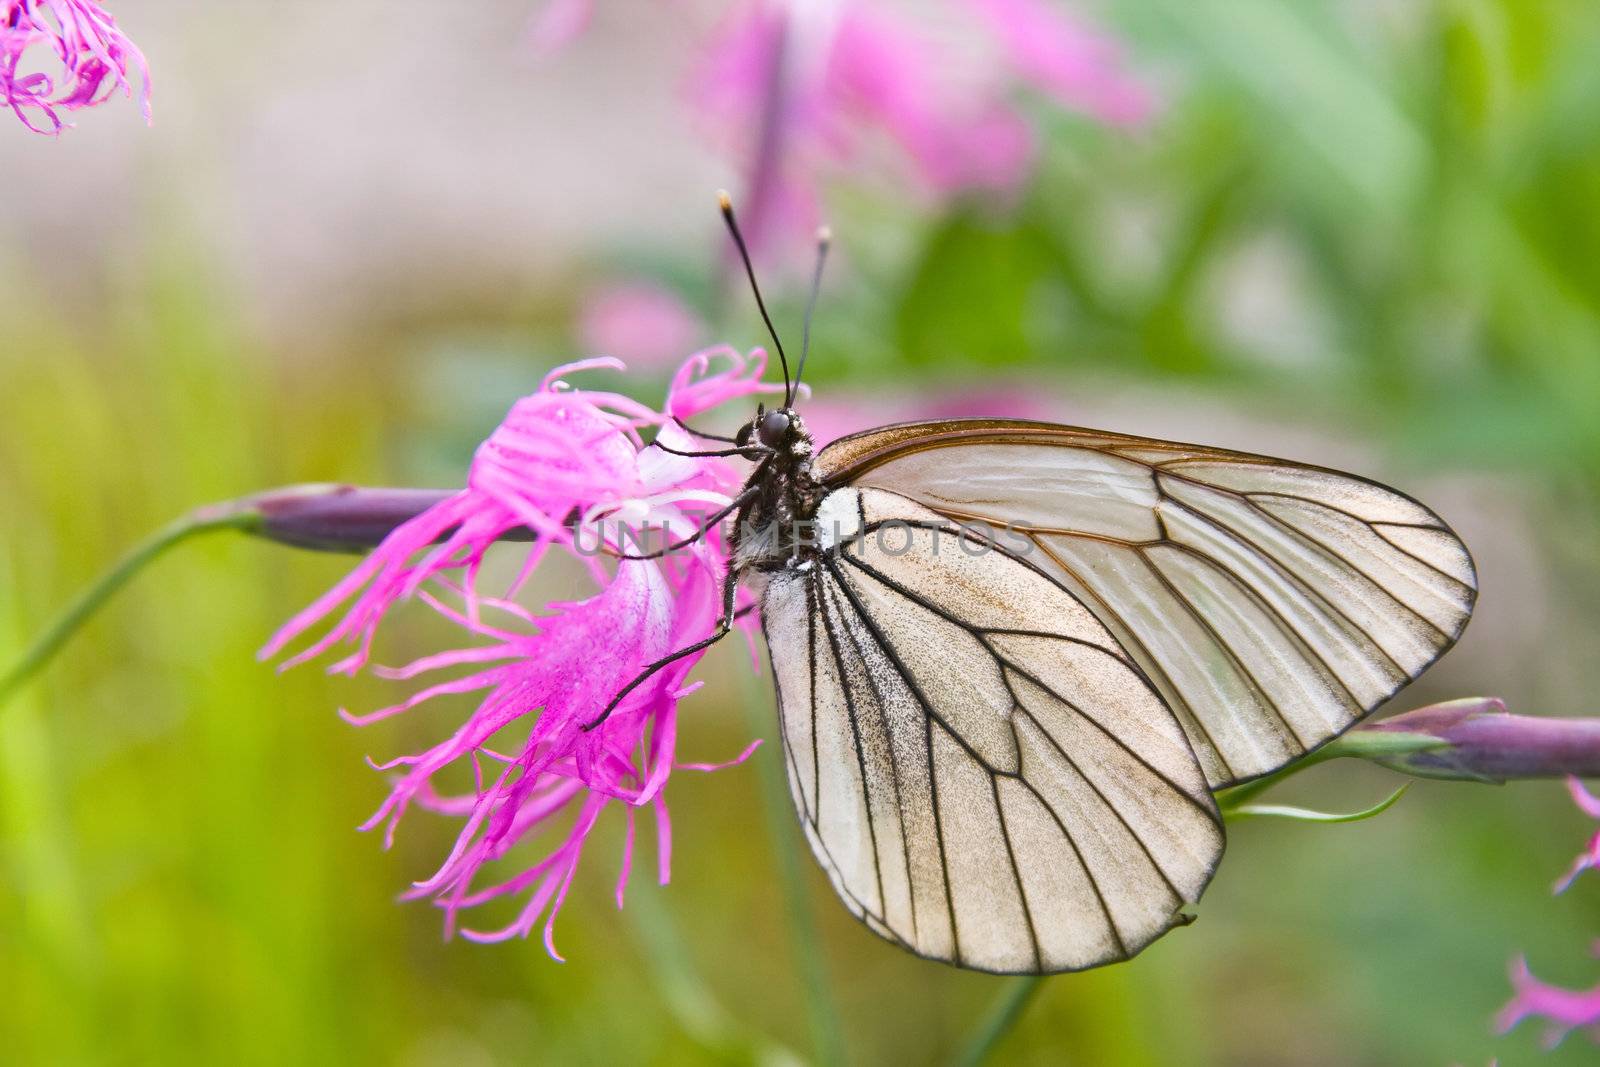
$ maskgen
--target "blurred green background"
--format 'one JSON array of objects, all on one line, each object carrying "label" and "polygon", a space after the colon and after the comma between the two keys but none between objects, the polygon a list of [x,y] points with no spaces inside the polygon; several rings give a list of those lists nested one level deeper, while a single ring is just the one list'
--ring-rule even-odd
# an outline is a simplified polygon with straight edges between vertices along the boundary
[{"label": "blurred green background", "polygon": [[[1585,0],[1143,0],[1098,8],[1169,101],[1151,129],[1122,135],[1040,107],[1046,158],[1014,211],[960,205],[932,216],[842,189],[833,204],[842,253],[817,321],[816,397],[873,410],[888,396],[1023,386],[1061,420],[1353,466],[1423,497],[1464,535],[1480,563],[1482,599],[1465,641],[1394,706],[1495,693],[1526,714],[1595,714],[1600,658],[1600,8]],[[528,14],[521,2],[472,4],[446,37],[417,17],[432,4],[193,5],[130,0],[115,7],[157,66],[156,128],[110,106],[58,141],[0,130],[0,662],[134,540],[192,505],[295,480],[450,485],[511,400],[580,348],[571,324],[590,285],[618,274],[666,279],[698,302],[717,340],[760,343],[743,294],[713,282],[721,250],[708,190],[735,180],[679,125],[654,126],[675,67],[639,51],[678,40],[663,14],[606,15],[577,55],[485,73]],[[638,863],[627,910],[610,902],[621,827],[597,835],[556,932],[566,965],[531,944],[443,943],[436,912],[392,898],[434,868],[455,834],[447,821],[413,813],[391,852],[355,830],[385,792],[363,759],[413,750],[450,730],[459,705],[355,731],[333,713],[390,702],[393,687],[257,665],[263,639],[350,564],[222,535],[162,560],[0,715],[0,1053],[9,1062],[735,1063],[810,1056],[810,1036],[775,856],[804,848],[790,818],[775,837],[759,798],[776,750],[739,769],[674,778],[675,880],[659,890]],[[1600,878],[1553,899],[1548,888],[1592,830],[1555,784],[1421,784],[1385,817],[1353,826],[1241,823],[1197,921],[1126,966],[1050,979],[999,1052],[1004,1062],[1051,1064],[1573,1064],[1594,1062],[1595,1046],[1581,1033],[1547,1056],[1532,1023],[1501,1039],[1489,1030],[1518,951],[1544,979],[1584,988],[1599,978]],[[852,1062],[939,1062],[961,1043],[1004,983],[909,958],[854,924],[806,857],[810,898]],[[683,758],[726,759],[772,711],[741,650],[722,647],[701,668],[710,685],[683,705]],[[1283,800],[1364,807],[1394,786],[1387,771],[1333,763],[1291,784]],[[404,615],[389,630],[386,663],[428,647]],[[803,267],[773,279],[785,322],[796,321]]]}]

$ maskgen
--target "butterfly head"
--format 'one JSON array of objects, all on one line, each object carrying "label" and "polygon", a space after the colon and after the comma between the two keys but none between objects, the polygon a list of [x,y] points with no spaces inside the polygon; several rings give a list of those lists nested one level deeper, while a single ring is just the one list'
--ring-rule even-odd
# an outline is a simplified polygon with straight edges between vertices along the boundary
[{"label": "butterfly head", "polygon": [[808,456],[812,449],[812,441],[799,414],[790,407],[777,408],[770,411],[760,406],[752,420],[740,428],[736,436],[738,446],[752,446],[779,455]]}]

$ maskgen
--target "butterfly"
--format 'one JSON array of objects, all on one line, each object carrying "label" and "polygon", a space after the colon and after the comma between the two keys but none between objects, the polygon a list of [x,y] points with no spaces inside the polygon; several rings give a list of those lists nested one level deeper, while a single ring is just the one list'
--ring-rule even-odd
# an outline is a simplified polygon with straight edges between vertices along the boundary
[{"label": "butterfly", "polygon": [[[1347,473],[1240,452],[1028,421],[960,418],[892,425],[842,438],[816,453],[789,383],[781,408],[759,411],[719,453],[747,456],[756,466],[727,513],[738,517],[721,621],[714,635],[650,668],[699,650],[731,630],[739,585],[755,593],[777,688],[779,737],[794,802],[809,846],[847,908],[876,934],[922,957],[996,973],[1059,973],[1125,960],[1184,923],[1218,867],[1226,835],[1212,791],[1273,772],[1341,734],[1423,672],[1460,637],[1475,603],[1476,571],[1464,543],[1430,510],[1399,491]],[[764,318],[772,328],[727,198],[721,204]]]}]

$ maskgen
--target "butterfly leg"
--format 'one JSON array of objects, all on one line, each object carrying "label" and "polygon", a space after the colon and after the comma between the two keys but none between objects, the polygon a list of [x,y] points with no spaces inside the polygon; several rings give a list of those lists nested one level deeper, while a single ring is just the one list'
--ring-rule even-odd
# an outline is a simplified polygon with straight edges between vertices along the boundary
[{"label": "butterfly leg", "polygon": [[738,444],[737,439],[733,436],[717,434],[700,431],[687,424],[683,419],[673,416],[671,420],[684,430],[694,436],[708,440],[717,441],[729,444]]},{"label": "butterfly leg", "polygon": [[721,616],[712,634],[706,638],[676,651],[648,665],[614,697],[597,717],[582,726],[583,731],[588,732],[601,725],[628,694],[663,668],[683,658],[704,650],[719,641],[730,633],[737,614],[734,607],[738,586],[738,573],[730,568],[724,582],[722,611]]},{"label": "butterfly leg", "polygon": [[747,444],[721,450],[688,451],[675,449],[656,440],[652,442],[651,446],[673,455],[696,458],[705,458],[739,456],[743,458],[755,460],[771,453],[772,449],[765,446],[754,444]]},{"label": "butterfly leg", "polygon": [[627,560],[647,560],[660,558],[691,545],[703,538],[711,528],[754,498],[759,490],[753,486],[741,493],[731,501],[729,505],[709,516],[702,522],[697,532],[689,537],[648,553],[636,554],[617,553],[617,558]]}]

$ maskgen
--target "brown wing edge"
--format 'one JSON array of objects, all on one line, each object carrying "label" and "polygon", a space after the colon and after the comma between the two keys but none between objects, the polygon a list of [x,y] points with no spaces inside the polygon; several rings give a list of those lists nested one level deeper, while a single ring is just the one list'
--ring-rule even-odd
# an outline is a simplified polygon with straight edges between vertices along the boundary
[{"label": "brown wing edge", "polygon": [[984,443],[1051,443],[1108,451],[1127,446],[1172,452],[1172,459],[1203,459],[1250,463],[1306,470],[1354,480],[1400,497],[1427,513],[1442,531],[1454,536],[1466,554],[1473,580],[1468,585],[1475,601],[1478,588],[1476,562],[1464,540],[1427,505],[1385,483],[1340,469],[1254,453],[1031,420],[971,417],[897,423],[847,435],[826,445],[813,460],[813,475],[832,489],[846,485],[876,467],[902,455],[930,449]]}]

